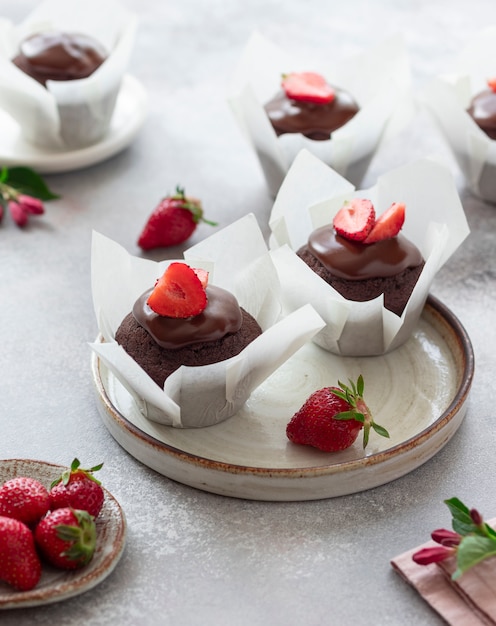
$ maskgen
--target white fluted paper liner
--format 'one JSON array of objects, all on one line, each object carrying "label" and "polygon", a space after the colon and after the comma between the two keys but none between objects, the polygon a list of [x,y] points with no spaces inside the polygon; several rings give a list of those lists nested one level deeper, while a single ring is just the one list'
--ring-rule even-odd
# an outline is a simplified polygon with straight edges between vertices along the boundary
[{"label": "white fluted paper liner", "polygon": [[[380,177],[376,185],[370,189],[358,191],[346,180],[307,151],[302,151],[296,158],[285,179],[274,204],[270,219],[272,257],[276,266],[283,291],[285,313],[296,309],[304,303],[310,303],[327,324],[312,340],[320,346],[334,353],[346,356],[365,356],[382,354],[397,348],[409,338],[417,323],[436,273],[469,234],[469,227],[451,174],[447,167],[431,159],[423,159],[392,171]],[[383,295],[369,302],[348,301],[310,269],[296,254],[313,230],[327,224],[332,225],[333,218],[344,202],[355,197],[371,199],[378,215],[395,202],[404,202],[406,206],[406,218],[402,233],[420,249],[425,261],[425,265],[401,318],[383,306]]]},{"label": "white fluted paper liner", "polygon": [[282,320],[278,276],[254,215],[247,215],[189,250],[185,255],[185,262],[210,271],[209,281],[233,292],[242,307],[254,316],[264,332],[236,356],[216,364],[196,367],[181,367],[168,377],[162,390],[114,340],[116,330],[139,296],[152,286],[171,261],[156,262],[129,255],[121,246],[100,234],[94,232],[92,246],[92,289],[95,312],[103,342],[95,341],[91,347],[132,395],[141,411],[148,419],[176,427],[204,427],[223,421],[236,413],[248,398],[252,391],[325,325],[310,304],[303,305]]},{"label": "white fluted paper liner", "polygon": [[[357,185],[362,178],[374,153],[383,139],[393,134],[411,119],[414,111],[408,55],[403,40],[399,37],[391,38],[375,48],[350,59],[334,59],[334,62],[315,59],[309,64],[292,58],[274,44],[255,31],[249,40],[229,87],[228,101],[244,134],[258,156],[271,195],[275,196],[292,162],[301,149],[307,149]],[[300,134],[287,134],[277,137],[263,107],[280,89],[281,75],[294,71],[317,71],[323,74],[330,83],[346,90],[356,99],[360,107],[359,113],[342,127],[334,132],[330,140],[318,141],[309,139]]]},{"label": "white fluted paper liner", "polygon": [[[0,107],[18,123],[26,140],[45,149],[78,149],[98,142],[108,130],[123,76],[126,70],[133,45],[136,26],[136,17],[113,0],[73,0],[69,3],[65,0],[45,0],[17,26],[5,19],[0,19]],[[18,51],[20,42],[33,33],[48,30],[87,34],[101,43],[110,54],[104,63],[88,78],[69,81],[48,81],[46,88],[17,68],[11,61]]]},{"label": "white fluted paper liner", "polygon": [[434,78],[419,94],[419,100],[435,120],[452,152],[468,185],[475,194],[491,202],[496,202],[496,140],[491,139],[479,127],[467,112],[471,99],[478,93],[487,89],[487,80],[496,76],[495,64],[496,52],[496,25],[486,29],[469,41],[457,60],[451,73]]}]

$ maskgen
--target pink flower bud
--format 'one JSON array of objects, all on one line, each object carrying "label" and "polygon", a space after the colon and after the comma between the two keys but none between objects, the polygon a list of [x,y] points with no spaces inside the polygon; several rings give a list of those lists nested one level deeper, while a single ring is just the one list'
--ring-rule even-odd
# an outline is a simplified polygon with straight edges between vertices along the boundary
[{"label": "pink flower bud", "polygon": [[39,215],[44,213],[44,207],[42,201],[37,198],[27,195],[22,194],[18,196],[17,201],[23,206],[24,210],[28,213],[35,214]]},{"label": "pink flower bud", "polygon": [[10,200],[8,203],[8,207],[12,218],[18,226],[22,227],[26,225],[28,219],[28,215],[25,209],[24,210],[24,205],[20,204],[16,201]]},{"label": "pink flower bud", "polygon": [[461,536],[457,533],[446,529],[436,529],[431,534],[432,539],[443,546],[450,547],[459,545],[461,540]]},{"label": "pink flower bud", "polygon": [[418,551],[411,556],[414,562],[420,565],[427,565],[433,563],[439,562],[444,560],[455,554],[455,550],[456,549],[442,546],[438,546],[430,548],[424,548]]},{"label": "pink flower bud", "polygon": [[476,526],[482,526],[483,524],[483,519],[481,514],[475,509],[471,509],[470,512],[470,516],[473,522]]}]

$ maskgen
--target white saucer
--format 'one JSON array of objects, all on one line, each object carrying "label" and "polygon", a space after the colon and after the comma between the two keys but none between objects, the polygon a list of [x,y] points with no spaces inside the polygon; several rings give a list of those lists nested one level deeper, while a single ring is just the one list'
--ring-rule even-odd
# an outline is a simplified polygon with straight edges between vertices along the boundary
[{"label": "white saucer", "polygon": [[[239,413],[224,422],[207,428],[181,429],[160,425],[144,418],[135,401],[94,353],[92,364],[99,411],[105,424],[113,436],[131,455],[158,472],[179,482],[217,494],[257,500],[290,501],[319,499],[345,495],[379,486],[398,478],[418,467],[437,453],[453,436],[464,418],[474,370],[474,357],[470,339],[452,311],[430,295],[414,335],[401,348],[380,357],[344,358],[328,353],[312,343],[307,344],[256,389]],[[377,422],[387,428],[392,438],[386,439],[372,434],[365,452],[358,441],[348,450],[337,453],[323,453],[307,446],[296,446],[288,441],[285,432],[287,422],[312,391],[341,380],[356,379],[361,372],[365,380],[365,396]]]},{"label": "white saucer", "polygon": [[[61,570],[43,564],[41,580],[35,588],[29,591],[17,591],[0,580],[0,609],[25,608],[58,602],[80,594],[96,586],[113,571],[123,553],[126,539],[127,527],[124,514],[117,500],[104,488],[105,497],[102,509],[96,520],[97,532],[97,546],[93,557],[89,564],[82,568],[74,570]],[[37,479],[48,488],[53,480],[59,477],[65,468],[61,466],[40,461],[21,459],[0,460],[0,484],[17,476],[27,476]]]},{"label": "white saucer", "polygon": [[147,96],[144,88],[138,80],[130,75],[126,75],[123,80],[122,86],[118,96],[109,131],[104,139],[97,144],[77,150],[65,151],[46,150],[30,144],[23,139],[19,125],[6,113],[0,109],[0,164],[7,167],[20,166],[29,166],[41,174],[58,173],[75,170],[98,163],[118,153],[130,144],[142,126],[146,117],[147,109]]}]

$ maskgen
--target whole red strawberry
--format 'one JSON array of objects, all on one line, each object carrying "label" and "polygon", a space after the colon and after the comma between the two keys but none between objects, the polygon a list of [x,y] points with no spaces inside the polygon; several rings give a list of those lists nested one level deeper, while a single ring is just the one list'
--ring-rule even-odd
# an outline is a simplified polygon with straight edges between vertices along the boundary
[{"label": "whole red strawberry", "polygon": [[343,450],[351,446],[358,437],[359,432],[363,429],[363,448],[368,444],[370,428],[374,429],[380,435],[389,437],[387,430],[374,422],[369,409],[363,399],[364,380],[360,374],[356,384],[350,381],[350,387],[338,381],[339,387],[329,387],[318,390],[311,395],[287,425],[286,434],[293,443],[313,446],[323,451],[334,452]]},{"label": "whole red strawberry", "polygon": [[104,492],[99,481],[93,476],[93,472],[100,470],[103,465],[103,463],[88,469],[84,469],[80,467],[80,462],[77,458],[73,460],[70,468],[66,469],[59,478],[52,482],[49,494],[50,506],[52,510],[65,507],[70,507],[84,510],[94,517],[97,517],[101,510],[104,500]]},{"label": "whole red strawberry", "polygon": [[16,519],[28,525],[35,524],[50,509],[50,499],[48,491],[44,485],[37,480],[29,477],[16,477],[5,482],[0,488],[0,515]]},{"label": "whole red strawberry", "polygon": [[178,186],[175,195],[164,198],[154,210],[148,219],[138,239],[138,244],[142,249],[147,250],[159,247],[165,247],[177,245],[187,240],[194,232],[199,222],[202,221],[215,227],[216,223],[206,220],[203,216],[203,211],[200,200],[186,197],[184,190]]},{"label": "whole red strawberry", "polygon": [[36,544],[43,557],[55,567],[63,569],[76,569],[82,567],[91,561],[96,547],[96,527],[93,517],[86,511],[78,510],[67,507],[49,512],[37,525],[34,535]]},{"label": "whole red strawberry", "polygon": [[0,579],[20,591],[27,591],[33,589],[39,582],[41,575],[41,564],[36,549],[33,534],[26,525],[18,520],[8,517],[0,516]]}]

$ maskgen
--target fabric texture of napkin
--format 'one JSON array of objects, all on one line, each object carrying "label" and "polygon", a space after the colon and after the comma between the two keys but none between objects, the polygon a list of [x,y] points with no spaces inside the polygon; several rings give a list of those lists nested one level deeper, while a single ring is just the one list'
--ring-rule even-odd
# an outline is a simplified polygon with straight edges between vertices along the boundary
[{"label": "fabric texture of napkin", "polygon": [[[496,558],[490,558],[478,564],[461,575],[457,580],[453,581],[450,577],[456,568],[456,562],[454,557],[441,562],[427,565],[419,565],[412,560],[412,555],[420,549],[439,545],[434,542],[430,541],[424,544],[399,555],[392,559],[391,564],[395,571],[408,583],[413,586],[429,605],[449,624],[455,626],[479,626],[496,624]],[[496,517],[488,522],[492,527],[496,527]]]}]

